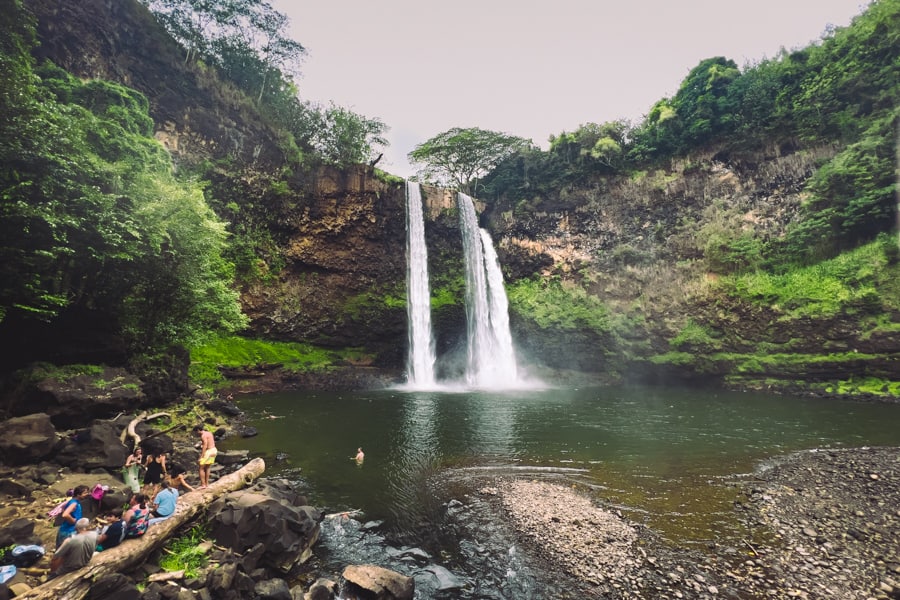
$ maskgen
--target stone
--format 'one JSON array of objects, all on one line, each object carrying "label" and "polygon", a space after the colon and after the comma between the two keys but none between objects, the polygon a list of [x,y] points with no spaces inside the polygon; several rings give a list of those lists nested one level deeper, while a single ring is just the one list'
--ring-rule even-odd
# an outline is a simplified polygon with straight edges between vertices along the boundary
[{"label": "stone", "polygon": [[342,576],[348,583],[372,594],[378,600],[412,600],[415,588],[414,579],[391,570],[374,565],[350,565],[344,569]]},{"label": "stone", "polygon": [[0,548],[4,548],[8,546],[22,544],[33,536],[34,532],[34,522],[29,519],[23,518],[16,518],[5,527],[0,528]]},{"label": "stone", "polygon": [[312,553],[312,547],[318,539],[320,531],[319,524],[324,517],[323,513],[311,506],[299,506],[293,503],[303,498],[291,490],[261,483],[249,489],[233,492],[219,498],[211,504],[208,512],[212,535],[220,545],[242,553],[260,543],[266,548],[260,561],[286,574],[294,566],[308,560]]},{"label": "stone", "polygon": [[114,423],[102,420],[97,420],[76,436],[68,437],[54,459],[61,465],[69,466],[82,472],[89,471],[93,469],[120,470],[130,452],[126,446],[120,441],[121,428]]},{"label": "stone", "polygon": [[447,569],[439,565],[429,565],[417,573],[417,577],[428,576],[431,580],[429,586],[440,592],[444,592],[460,590],[463,586],[464,582],[462,580]]},{"label": "stone", "polygon": [[289,588],[286,582],[281,579],[270,579],[257,582],[254,588],[254,592],[260,600],[292,600],[292,596]]},{"label": "stone", "polygon": [[93,583],[88,598],[90,600],[140,600],[141,594],[134,583],[130,578],[118,573],[114,573],[104,577]]},{"label": "stone", "polygon": [[335,597],[336,583],[328,579],[320,578],[310,586],[309,590],[305,595],[298,597],[304,600],[334,600]]},{"label": "stone", "polygon": [[21,417],[14,417],[0,423],[0,461],[10,465],[19,465],[37,462],[49,456],[57,445],[60,440],[48,414],[38,413]]}]

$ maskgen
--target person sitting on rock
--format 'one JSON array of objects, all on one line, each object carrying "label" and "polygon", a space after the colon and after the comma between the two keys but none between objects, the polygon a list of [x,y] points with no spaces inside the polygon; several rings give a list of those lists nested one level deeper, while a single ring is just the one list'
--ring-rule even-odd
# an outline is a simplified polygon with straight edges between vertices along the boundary
[{"label": "person sitting on rock", "polygon": [[190,492],[192,492],[196,489],[187,482],[186,477],[187,470],[181,465],[177,463],[173,463],[169,469],[169,484],[173,489],[178,490],[183,488]]},{"label": "person sitting on rock", "polygon": [[96,531],[90,529],[90,520],[86,518],[79,518],[75,524],[76,535],[65,539],[61,546],[57,549],[51,560],[49,577],[54,578],[80,569],[88,564],[96,549],[98,537]]},{"label": "person sitting on rock", "polygon": [[161,490],[156,496],[153,501],[153,509],[151,512],[152,518],[149,520],[148,525],[153,525],[169,518],[173,515],[176,507],[178,495],[178,491],[170,486],[169,482],[165,480],[161,484]]}]

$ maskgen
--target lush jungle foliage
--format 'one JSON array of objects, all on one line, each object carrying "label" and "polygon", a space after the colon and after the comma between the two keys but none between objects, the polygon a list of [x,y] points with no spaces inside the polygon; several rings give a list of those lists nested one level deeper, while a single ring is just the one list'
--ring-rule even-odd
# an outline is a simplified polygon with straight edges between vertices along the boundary
[{"label": "lush jungle foliage", "polygon": [[[547,152],[531,147],[512,156],[485,179],[483,197],[521,202],[602,176],[625,174],[651,166],[664,166],[672,158],[706,148],[719,148],[723,156],[775,144],[793,148],[799,145],[836,144],[843,148],[833,160],[821,167],[808,187],[811,195],[803,217],[785,239],[753,251],[772,258],[772,264],[819,260],[866,242],[894,226],[896,210],[896,141],[900,112],[900,0],[876,0],[848,27],[829,30],[817,44],[740,68],[731,60],[720,56],[703,60],[689,73],[674,96],[660,100],[649,111],[643,121],[633,126],[621,121],[584,124],[575,131],[553,136]],[[735,259],[746,248],[732,248]],[[758,261],[748,261],[748,266],[758,266]],[[746,238],[736,242],[746,247]]]},{"label": "lush jungle foliage", "polygon": [[185,62],[200,62],[213,67],[222,78],[233,83],[255,100],[261,114],[277,127],[289,133],[300,150],[303,164],[313,165],[323,163],[343,167],[372,161],[387,143],[384,137],[388,127],[378,118],[370,118],[333,104],[326,106],[302,100],[294,80],[300,74],[300,65],[305,53],[304,46],[288,37],[289,19],[264,0],[140,0],[184,49]]},{"label": "lush jungle foliage", "polygon": [[30,55],[34,29],[15,0],[2,0],[4,15],[0,75],[0,320],[50,319],[78,308],[99,315],[117,331],[132,352],[139,353],[194,342],[217,330],[235,331],[246,324],[232,286],[233,268],[222,256],[227,236],[224,225],[205,203],[202,185],[176,178],[168,152],[153,138],[147,99],[133,90],[106,81],[80,81],[50,64],[36,68]]}]

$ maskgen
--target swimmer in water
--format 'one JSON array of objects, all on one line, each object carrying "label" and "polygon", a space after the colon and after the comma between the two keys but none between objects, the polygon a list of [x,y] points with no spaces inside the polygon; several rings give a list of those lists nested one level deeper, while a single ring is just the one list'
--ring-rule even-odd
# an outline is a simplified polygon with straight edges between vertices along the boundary
[{"label": "swimmer in water", "polygon": [[355,460],[357,464],[362,464],[363,461],[365,456],[363,451],[361,447],[358,450],[354,460]]}]

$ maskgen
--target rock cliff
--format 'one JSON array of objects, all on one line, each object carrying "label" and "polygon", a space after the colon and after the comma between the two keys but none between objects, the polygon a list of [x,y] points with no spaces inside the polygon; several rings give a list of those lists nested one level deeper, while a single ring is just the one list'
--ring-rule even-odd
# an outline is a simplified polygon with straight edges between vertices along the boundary
[{"label": "rock cliff", "polygon": [[[802,381],[826,382],[831,374],[894,377],[897,371],[900,335],[862,323],[851,313],[820,321],[786,320],[780,307],[751,306],[710,292],[719,274],[702,258],[719,234],[745,231],[763,238],[779,238],[801,209],[806,183],[819,164],[839,151],[834,146],[807,147],[791,142],[762,151],[737,154],[714,148],[656,169],[627,176],[599,177],[528,197],[492,199],[483,209],[482,223],[492,232],[509,285],[536,277],[582,289],[601,305],[608,325],[597,329],[544,323],[514,302],[510,322],[523,358],[555,368],[600,372],[611,379],[677,377],[711,379],[736,385],[769,385],[785,390]],[[400,372],[406,350],[405,273],[405,190],[403,182],[363,166],[345,171],[322,169],[289,175],[288,188],[274,203],[259,180],[273,181],[291,168],[279,145],[279,133],[262,119],[248,100],[208,72],[184,63],[182,51],[137,1],[87,0],[76,3],[24,0],[38,20],[39,54],[81,77],[104,77],[133,87],[148,96],[158,138],[185,166],[224,159],[230,166],[214,175],[213,191],[225,189],[254,210],[273,213],[278,260],[260,260],[264,277],[246,279],[241,291],[254,336],[363,350],[359,364]],[[464,325],[461,252],[456,209],[451,193],[430,189],[425,192],[427,238],[438,353],[444,357],[459,351]],[[762,343],[772,351],[810,359],[749,367],[739,356],[756,352]],[[824,352],[874,353],[874,359],[830,361],[818,371],[811,363]],[[707,332],[703,340],[675,341],[694,322]],[[659,359],[674,351],[684,354],[685,360]]]}]

